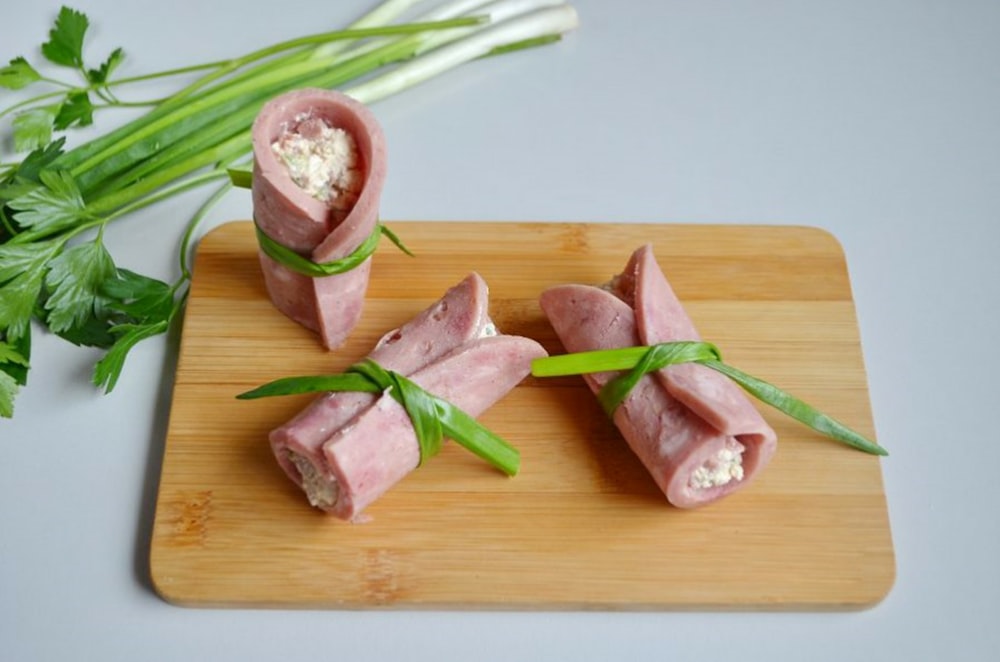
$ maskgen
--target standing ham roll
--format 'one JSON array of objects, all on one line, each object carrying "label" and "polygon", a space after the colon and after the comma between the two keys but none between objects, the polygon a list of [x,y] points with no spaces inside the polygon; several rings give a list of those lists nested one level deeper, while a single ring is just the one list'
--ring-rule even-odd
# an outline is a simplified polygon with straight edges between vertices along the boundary
[{"label": "standing ham roll", "polygon": [[[388,394],[338,392],[321,395],[290,421],[270,433],[270,444],[277,460],[288,476],[303,489],[312,505],[341,518],[350,520],[420,464],[420,450],[414,429],[403,407]],[[383,335],[368,356],[385,369],[402,374],[424,389],[476,418],[513,388],[530,372],[531,361],[547,354],[538,343],[527,338],[499,333],[488,314],[488,289],[482,278],[474,272],[408,323]]]},{"label": "standing ham roll", "polygon": [[[254,220],[259,230],[276,242],[320,264],[347,257],[377,229],[380,196],[386,174],[386,147],[381,129],[368,108],[337,91],[305,89],[278,96],[263,107],[252,128],[254,163],[252,193]],[[273,304],[289,318],[318,333],[327,349],[341,345],[360,318],[371,265],[370,257],[346,273],[319,277],[305,276],[275,261],[261,250],[259,256],[266,287]]]},{"label": "standing ham roll", "polygon": [[[738,385],[717,372],[700,364],[677,364],[643,377],[614,413],[613,422],[669,500],[676,507],[692,508],[713,502],[745,486],[769,461],[776,449],[776,435]],[[654,258],[651,246],[645,245],[634,252],[624,271],[605,286],[566,285],[549,288],[541,294],[540,305],[568,353],[701,339]],[[583,377],[595,394],[619,373],[593,373]]]}]

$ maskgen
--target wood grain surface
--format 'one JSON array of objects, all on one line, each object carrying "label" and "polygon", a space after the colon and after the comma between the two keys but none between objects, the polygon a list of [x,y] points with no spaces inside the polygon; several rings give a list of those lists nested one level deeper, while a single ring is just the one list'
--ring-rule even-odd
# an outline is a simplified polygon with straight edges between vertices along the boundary
[{"label": "wood grain surface", "polygon": [[650,241],[660,263],[704,338],[719,345],[727,362],[790,391],[872,438],[875,434],[848,272],[839,242],[824,231],[810,227],[553,223],[389,222],[417,256],[407,258],[384,239],[376,255],[363,320],[347,344],[335,352],[324,351],[316,337],[273,310],[262,285],[252,224],[242,220],[217,227],[200,242],[184,324],[151,544],[151,574],[157,591],[168,601],[189,606],[323,608],[434,608],[566,610],[769,609],[859,609],[879,602],[893,586],[895,564],[880,465],[881,460],[829,441],[761,404],[761,411],[779,434],[779,451],[768,469],[747,489],[701,510],[683,511],[670,507],[579,378],[527,379],[480,419],[522,452],[522,473],[508,479],[452,443],[367,510],[367,523],[343,523],[314,510],[275,464],[266,440],[268,432],[306,405],[311,395],[238,402],[235,394],[281,376],[338,372],[366,354],[381,334],[411,318],[471,271],[478,271],[491,287],[491,313],[503,331],[533,337],[554,354],[563,351],[536,303],[546,286],[568,282],[599,283],[621,270],[633,248]]}]

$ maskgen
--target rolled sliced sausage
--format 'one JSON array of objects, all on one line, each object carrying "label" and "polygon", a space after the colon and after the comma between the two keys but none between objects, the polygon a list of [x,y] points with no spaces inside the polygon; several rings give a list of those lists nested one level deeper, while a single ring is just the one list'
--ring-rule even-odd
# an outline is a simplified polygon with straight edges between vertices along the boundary
[{"label": "rolled sliced sausage", "polygon": [[[353,519],[366,507],[419,465],[420,453],[417,438],[407,413],[392,396],[385,394],[349,424],[338,429],[323,446],[323,456],[335,486],[333,503],[318,505],[339,518]],[[412,374],[410,379],[425,390],[450,403],[473,417],[478,417],[519,383],[530,371],[530,361],[546,354],[536,341],[520,336],[500,335],[473,340]]]},{"label": "rolled sliced sausage", "polygon": [[[320,264],[347,257],[376,230],[380,197],[386,175],[386,149],[382,130],[370,110],[341,92],[319,89],[303,89],[281,95],[264,105],[251,128],[254,160],[252,192],[254,219],[259,229],[274,241]],[[341,345],[360,319],[371,266],[370,258],[345,273],[320,277],[305,276],[284,266],[260,251],[260,262],[267,290],[274,305],[289,318],[318,333],[325,346],[332,349]]]},{"label": "rolled sliced sausage", "polygon": [[[290,421],[272,431],[268,438],[277,461],[289,477],[303,489],[312,505],[343,519],[352,519],[419,464],[420,454],[417,438],[405,410],[391,396],[362,393],[327,393],[318,397]],[[420,387],[476,417],[511,390],[529,373],[531,360],[545,355],[544,349],[534,340],[499,333],[488,313],[488,287],[481,277],[474,273],[450,289],[436,302],[406,324],[385,334],[367,356],[383,367],[408,377]]]},{"label": "rolled sliced sausage", "polygon": [[[743,487],[769,462],[776,448],[776,435],[738,385],[709,368],[695,364],[679,364],[643,377],[614,413],[613,420],[634,453],[641,460],[671,504],[685,509],[709,504]],[[567,285],[552,287],[542,293],[539,304],[568,352],[610,349],[684,340],[701,340],[697,332],[656,261],[651,246],[645,245],[634,252],[624,270],[605,286]],[[587,384],[596,393],[619,373],[595,373],[584,376]]]}]

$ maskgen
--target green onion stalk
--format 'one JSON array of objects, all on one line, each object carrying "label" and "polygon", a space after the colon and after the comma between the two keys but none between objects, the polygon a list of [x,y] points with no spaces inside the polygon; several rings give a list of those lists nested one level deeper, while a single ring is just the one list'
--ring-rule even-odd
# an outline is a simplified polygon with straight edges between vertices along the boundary
[{"label": "green onion stalk", "polygon": [[346,392],[384,393],[392,397],[403,407],[411,421],[420,451],[420,464],[440,452],[445,438],[449,438],[509,476],[517,475],[520,467],[520,452],[497,435],[477,422],[473,417],[447,401],[435,396],[401,374],[386,369],[370,359],[364,359],[343,373],[330,375],[284,377],[236,395],[237,399],[248,400],[269,397],[309,393]]},{"label": "green onion stalk", "polygon": [[[74,344],[101,347],[108,351],[95,367],[93,381],[107,392],[114,388],[129,349],[141,340],[166,331],[184,305],[191,276],[190,253],[199,224],[232,186],[229,174],[247,166],[251,148],[251,125],[261,107],[274,96],[303,87],[336,88],[368,105],[473,60],[549,43],[577,26],[577,14],[571,5],[550,0],[450,0],[417,17],[407,17],[417,0],[386,0],[343,30],[318,33],[274,44],[239,57],[127,78],[114,75],[125,54],[118,48],[96,67],[84,66],[81,47],[90,21],[82,13],[63,7],[41,51],[48,63],[77,72],[83,84],[68,83],[41,74],[26,58],[18,57],[0,69],[0,86],[13,90],[47,87],[45,91],[0,109],[0,121],[10,120],[13,142],[23,159],[0,164],[0,416],[11,417],[17,390],[26,383],[30,363],[31,319]],[[213,184],[217,187],[189,221],[181,243],[179,278],[170,285],[117,267],[103,245],[105,226],[153,204]],[[94,115],[105,107],[146,105],[144,114],[87,142],[67,149],[67,129],[93,125]],[[165,98],[141,102],[122,102],[117,95],[131,83],[180,76],[188,82]]]},{"label": "green onion stalk", "polygon": [[535,359],[532,364],[532,375],[538,377],[551,377],[588,374],[613,371],[623,371],[619,375],[607,382],[598,393],[598,399],[609,418],[628,396],[632,389],[644,376],[669,366],[684,363],[697,363],[723,374],[744,389],[747,393],[827,437],[861,451],[875,455],[889,455],[883,447],[796,397],[772,384],[744,372],[724,362],[718,347],[710,343],[694,341],[678,341],[652,345],[574,353]]}]

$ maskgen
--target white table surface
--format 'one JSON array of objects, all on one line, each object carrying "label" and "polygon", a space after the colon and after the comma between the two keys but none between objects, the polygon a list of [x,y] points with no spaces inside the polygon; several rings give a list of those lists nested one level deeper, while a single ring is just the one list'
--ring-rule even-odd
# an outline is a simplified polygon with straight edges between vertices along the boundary
[{"label": "white table surface", "polygon": [[[578,0],[583,27],[558,46],[476,63],[372,106],[389,138],[390,175],[381,205],[384,219],[811,224],[831,231],[843,244],[852,278],[877,434],[892,454],[882,465],[897,559],[897,580],[886,600],[869,610],[845,613],[604,613],[206,610],[171,607],[152,592],[147,571],[148,549],[176,355],[176,338],[147,341],[135,351],[114,394],[102,396],[87,384],[96,354],[37,332],[30,383],[21,393],[14,419],[0,421],[0,660],[280,660],[297,658],[367,660],[703,659],[716,656],[763,660],[988,660],[1000,652],[1000,516],[1000,445],[996,438],[1000,323],[1000,3],[993,1],[683,2]],[[347,24],[368,2],[80,0],[93,22],[87,53],[97,60],[117,45],[128,52],[127,72],[137,73],[240,54],[269,42]],[[204,191],[139,213],[108,231],[107,243],[120,265],[172,280],[179,232]],[[6,3],[0,28],[0,59],[36,55],[58,6],[56,2]],[[238,191],[213,213],[206,227],[250,215],[248,196]],[[121,118],[112,112],[97,119],[106,127]]]}]

